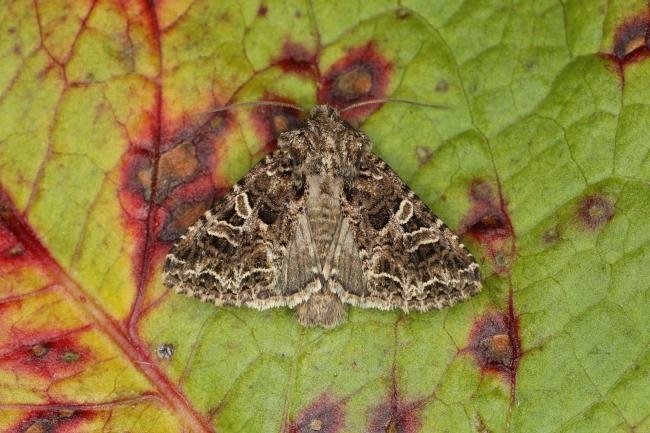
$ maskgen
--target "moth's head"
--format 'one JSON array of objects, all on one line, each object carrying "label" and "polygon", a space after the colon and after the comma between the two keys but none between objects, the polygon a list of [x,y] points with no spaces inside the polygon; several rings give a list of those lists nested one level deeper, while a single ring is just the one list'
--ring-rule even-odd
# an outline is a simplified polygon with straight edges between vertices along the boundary
[{"label": "moth's head", "polygon": [[296,170],[302,174],[333,175],[345,177],[353,177],[357,175],[362,158],[370,151],[372,144],[368,137],[362,132],[354,128],[341,119],[339,112],[335,109],[326,105],[318,105],[312,109],[304,127],[282,134],[278,142],[278,147],[286,149]]}]

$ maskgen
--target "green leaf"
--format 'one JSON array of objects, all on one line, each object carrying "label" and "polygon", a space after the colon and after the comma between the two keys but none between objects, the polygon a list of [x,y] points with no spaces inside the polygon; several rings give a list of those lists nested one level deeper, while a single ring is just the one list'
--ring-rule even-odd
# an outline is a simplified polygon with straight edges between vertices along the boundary
[{"label": "green leaf", "polygon": [[[0,429],[4,431],[309,432],[506,432],[626,432],[650,430],[650,290],[650,136],[648,15],[646,2],[591,0],[516,2],[435,0],[361,3],[321,1],[248,2],[4,2],[0,15],[0,310]],[[306,108],[322,102],[340,107],[383,96],[445,106],[440,110],[394,102],[350,110],[345,116],[374,140],[374,151],[387,161],[420,197],[462,237],[481,264],[485,287],[480,295],[450,309],[411,315],[349,308],[349,322],[333,330],[300,328],[290,310],[221,309],[170,293],[161,283],[161,262],[179,234],[273,146],[278,132],[299,122],[295,110],[246,106],[213,112],[226,105],[263,99],[288,101]]]}]

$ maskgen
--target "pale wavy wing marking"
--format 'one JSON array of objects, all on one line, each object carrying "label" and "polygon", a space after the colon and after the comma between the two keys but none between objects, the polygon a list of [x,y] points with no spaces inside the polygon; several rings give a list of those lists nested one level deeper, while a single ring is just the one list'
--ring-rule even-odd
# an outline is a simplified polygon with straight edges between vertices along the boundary
[{"label": "pale wavy wing marking", "polygon": [[341,286],[336,290],[344,302],[363,307],[385,309],[400,308],[405,311],[426,311],[452,305],[458,301],[470,297],[480,290],[480,277],[477,264],[455,234],[437,217],[428,208],[379,157],[370,153],[367,158],[368,167],[366,173],[362,172],[353,190],[348,192],[351,202],[343,204],[343,214],[350,228],[338,242],[348,247],[338,262],[341,268],[345,267],[344,259],[353,262],[356,254],[360,257],[363,280],[362,285],[354,278],[341,279]]}]

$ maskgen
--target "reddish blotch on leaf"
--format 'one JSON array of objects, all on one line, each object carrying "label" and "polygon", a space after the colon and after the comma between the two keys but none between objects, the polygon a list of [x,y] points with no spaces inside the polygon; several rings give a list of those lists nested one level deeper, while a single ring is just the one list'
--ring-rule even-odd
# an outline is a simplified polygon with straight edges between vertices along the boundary
[{"label": "reddish blotch on leaf", "polygon": [[[324,74],[319,84],[318,97],[319,103],[327,104],[340,109],[355,103],[373,99],[385,98],[392,69],[392,63],[379,51],[374,43],[368,42],[367,44],[350,51],[342,58],[331,66],[329,70]],[[379,108],[381,104],[372,104],[348,110],[344,114],[346,118],[358,120],[358,119],[369,115]]]},{"label": "reddish blotch on leaf", "polygon": [[650,54],[650,20],[647,15],[630,18],[617,28],[614,38],[613,50],[613,54],[621,63],[628,63],[644,59]]},{"label": "reddish blotch on leaf", "polygon": [[339,433],[344,426],[345,421],[344,402],[340,400],[335,400],[328,394],[321,394],[315,401],[305,408],[300,411],[296,418],[287,425],[285,429],[285,433]]},{"label": "reddish blotch on leaf", "polygon": [[478,179],[472,182],[469,189],[469,195],[472,206],[468,214],[463,220],[460,232],[474,239],[484,246],[494,262],[495,272],[500,274],[510,271],[515,253],[513,228],[506,207],[505,201],[499,192],[495,192],[494,188],[484,180]]},{"label": "reddish blotch on leaf", "polygon": [[578,218],[587,229],[592,230],[596,230],[602,227],[614,217],[614,205],[608,197],[601,195],[592,195],[584,198],[580,203],[577,212]]},{"label": "reddish blotch on leaf", "polygon": [[506,314],[496,311],[491,311],[486,313],[475,322],[471,331],[468,349],[472,354],[481,370],[485,372],[497,372],[503,374],[510,382],[514,382],[521,353],[521,346],[518,328],[518,318],[513,314]]}]

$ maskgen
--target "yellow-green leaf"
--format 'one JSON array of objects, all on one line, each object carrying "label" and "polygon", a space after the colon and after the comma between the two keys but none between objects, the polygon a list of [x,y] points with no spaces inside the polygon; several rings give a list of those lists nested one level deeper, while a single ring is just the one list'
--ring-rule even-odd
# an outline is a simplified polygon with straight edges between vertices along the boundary
[{"label": "yellow-green leaf", "polygon": [[[403,432],[638,432],[650,430],[650,289],[650,142],[648,4],[641,0],[499,1],[451,0],[387,2],[303,1],[265,2],[56,0],[52,1],[4,1],[0,10],[0,415],[0,430],[14,432]],[[278,133],[301,122],[299,112],[285,107],[241,106],[223,111],[214,110],[239,102],[276,100],[306,108],[321,102],[340,107],[385,96],[443,106],[441,110],[395,102],[355,108],[345,115],[374,140],[374,150],[464,239],[481,264],[485,288],[480,295],[449,310],[410,315],[350,308],[348,323],[331,331],[301,328],[288,310],[221,309],[170,293],[161,283],[162,258],[182,232],[274,145]]]}]

